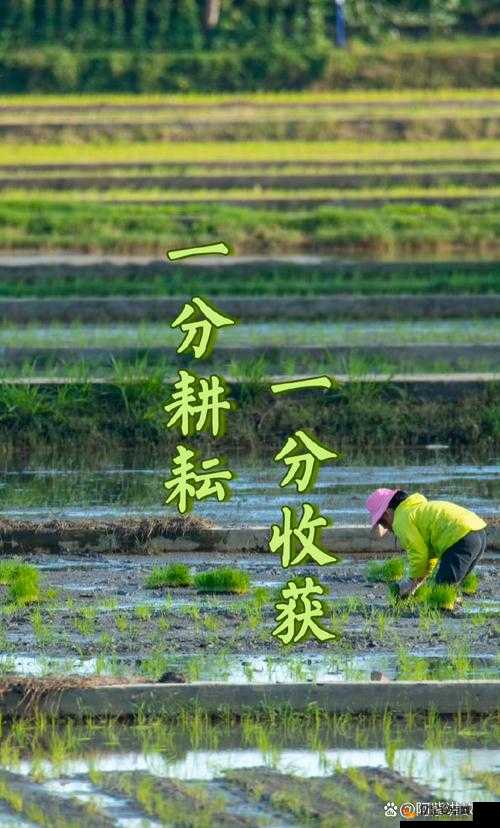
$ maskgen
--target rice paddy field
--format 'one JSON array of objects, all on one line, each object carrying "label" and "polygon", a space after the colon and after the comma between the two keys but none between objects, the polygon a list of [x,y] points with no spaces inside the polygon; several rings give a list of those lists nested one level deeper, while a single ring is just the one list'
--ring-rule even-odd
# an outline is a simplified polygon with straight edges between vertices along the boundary
[{"label": "rice paddy field", "polygon": [[[387,802],[498,802],[500,769],[498,708],[479,713],[463,705],[446,715],[418,704],[418,685],[498,682],[500,504],[498,442],[500,325],[500,93],[494,88],[217,95],[3,95],[0,105],[0,824],[7,826],[269,826],[273,828],[384,825]],[[404,571],[403,552],[393,544],[368,542],[367,495],[378,486],[397,487],[465,505],[488,523],[488,549],[452,610],[443,599],[398,601],[391,590],[394,573]],[[334,636],[321,643],[312,637],[286,647],[272,634],[280,591],[289,575],[267,542],[285,503],[299,511],[305,496],[279,486],[284,471],[273,458],[297,429],[307,429],[339,456],[323,466],[307,499],[329,520],[327,545],[336,563],[295,567],[298,578],[319,577],[325,588],[325,624]],[[204,432],[185,439],[167,424],[166,406],[180,369],[224,377],[232,407],[220,438]],[[235,710],[232,689],[300,687],[303,694],[326,687],[332,698],[345,686],[391,688],[410,683],[408,708],[359,711],[267,704]],[[230,499],[196,501],[191,518],[166,503],[165,483],[178,442],[221,457],[234,473]],[[177,353],[180,332],[170,324],[188,300],[200,294],[238,322],[220,331],[212,356],[203,362]],[[144,684],[173,694],[161,710],[137,705],[132,714],[82,713],[84,694],[133,693]],[[329,390],[271,395],[270,382],[325,375],[333,380]],[[228,694],[215,715],[200,704],[176,709],[178,687]],[[231,254],[169,263],[166,251],[223,241]],[[57,713],[60,694],[77,693],[70,717]]]}]

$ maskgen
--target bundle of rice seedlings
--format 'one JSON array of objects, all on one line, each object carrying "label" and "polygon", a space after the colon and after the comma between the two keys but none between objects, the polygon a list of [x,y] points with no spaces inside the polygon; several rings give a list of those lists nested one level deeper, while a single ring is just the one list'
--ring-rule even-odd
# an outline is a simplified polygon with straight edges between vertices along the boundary
[{"label": "bundle of rice seedlings", "polygon": [[374,582],[392,583],[401,579],[404,574],[404,558],[391,558],[385,561],[377,562],[372,562],[367,569],[367,579]]},{"label": "bundle of rice seedlings", "polygon": [[240,570],[229,568],[222,568],[198,574],[194,580],[195,585],[199,592],[227,592],[241,594],[248,592],[250,585],[250,577],[247,573]]},{"label": "bundle of rice seedlings", "polygon": [[29,565],[23,565],[11,575],[8,584],[8,591],[7,595],[9,600],[20,606],[39,601],[40,599],[39,574],[38,570],[34,567]]},{"label": "bundle of rice seedlings", "polygon": [[454,609],[458,595],[458,590],[456,586],[452,584],[435,584],[429,585],[429,592],[426,598],[426,603],[435,609],[450,610]]},{"label": "bundle of rice seedlings", "polygon": [[461,583],[460,586],[462,593],[466,595],[473,595],[477,592],[479,584],[479,576],[474,572],[467,574]]},{"label": "bundle of rice seedlings", "polygon": [[173,563],[166,566],[153,568],[145,583],[146,588],[175,587],[189,587],[193,585],[193,577],[188,566],[182,563]]},{"label": "bundle of rice seedlings", "polygon": [[0,560],[0,585],[8,585],[10,582],[14,574],[19,571],[28,566],[27,564],[15,559]]}]

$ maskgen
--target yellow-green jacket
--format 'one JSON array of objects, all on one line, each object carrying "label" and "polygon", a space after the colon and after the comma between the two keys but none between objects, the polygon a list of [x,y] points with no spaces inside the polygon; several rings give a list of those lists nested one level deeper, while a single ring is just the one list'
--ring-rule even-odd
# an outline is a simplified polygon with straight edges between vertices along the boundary
[{"label": "yellow-green jacket", "polygon": [[422,494],[414,493],[395,508],[392,530],[409,557],[409,578],[420,578],[428,574],[439,557],[449,548],[472,530],[479,530],[485,527],[486,523],[474,513],[462,507],[446,501],[428,501]]}]

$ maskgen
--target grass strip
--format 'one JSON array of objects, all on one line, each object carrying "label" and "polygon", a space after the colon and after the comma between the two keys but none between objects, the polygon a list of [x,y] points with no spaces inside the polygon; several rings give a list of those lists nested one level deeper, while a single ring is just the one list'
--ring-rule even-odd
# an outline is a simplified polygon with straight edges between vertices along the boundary
[{"label": "grass strip", "polygon": [[[454,398],[431,397],[422,399],[417,387],[413,393],[387,382],[348,383],[320,394],[305,393],[289,399],[286,406],[261,383],[250,379],[230,386],[230,396],[238,405],[232,412],[228,430],[218,441],[218,448],[259,453],[280,449],[287,437],[308,422],[319,440],[342,451],[368,452],[376,444],[396,453],[433,443],[449,445],[451,454],[457,459],[462,456],[491,457],[499,438],[498,407],[498,383],[490,383],[463,396],[458,407]],[[168,398],[163,372],[157,371],[140,380],[124,378],[100,384],[81,382],[59,385],[0,385],[0,427],[2,431],[1,455],[5,458],[18,447],[40,451],[43,446],[64,450],[72,443],[88,450],[101,452],[104,444],[111,451],[133,446],[137,449],[161,449],[167,457],[180,438],[176,430],[166,429],[166,415],[163,408]],[[192,438],[193,447],[210,452],[210,434],[199,433]]]}]

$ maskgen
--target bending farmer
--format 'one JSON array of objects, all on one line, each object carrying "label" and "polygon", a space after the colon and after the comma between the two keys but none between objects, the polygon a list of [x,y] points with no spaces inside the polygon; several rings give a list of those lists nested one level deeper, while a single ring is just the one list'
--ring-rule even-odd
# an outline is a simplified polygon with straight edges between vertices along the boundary
[{"label": "bending farmer", "polygon": [[366,505],[371,517],[372,529],[380,538],[388,531],[392,532],[408,555],[409,577],[398,584],[400,597],[411,596],[439,563],[434,578],[435,583],[459,584],[478,562],[486,547],[485,522],[473,512],[447,501],[428,500],[420,493],[409,494],[402,490],[379,488],[368,497]]}]

